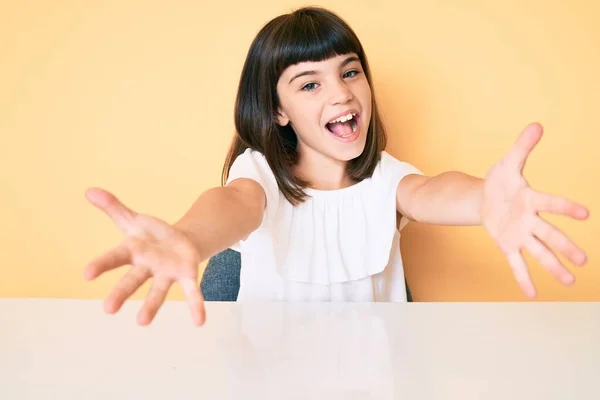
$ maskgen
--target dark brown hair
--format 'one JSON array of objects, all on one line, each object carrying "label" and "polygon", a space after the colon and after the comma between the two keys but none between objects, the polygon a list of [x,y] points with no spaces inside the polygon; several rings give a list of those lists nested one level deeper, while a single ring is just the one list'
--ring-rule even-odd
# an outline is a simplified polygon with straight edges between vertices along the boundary
[{"label": "dark brown hair", "polygon": [[348,173],[353,180],[360,181],[371,176],[386,145],[386,137],[375,99],[370,71],[365,53],[359,39],[347,23],[334,13],[321,8],[305,7],[294,12],[276,17],[263,27],[252,42],[243,67],[239,84],[234,113],[236,132],[223,168],[222,185],[226,182],[231,167],[236,158],[248,148],[262,153],[274,174],[280,190],[289,202],[295,205],[307,198],[304,189],[308,185],[293,174],[293,168],[299,157],[297,149],[297,136],[289,124],[283,127],[277,124],[275,119],[279,106],[279,101],[276,88],[279,77],[287,67],[305,61],[315,62],[325,60],[335,56],[356,53],[372,90],[372,113],[365,148],[362,154],[348,163]]}]

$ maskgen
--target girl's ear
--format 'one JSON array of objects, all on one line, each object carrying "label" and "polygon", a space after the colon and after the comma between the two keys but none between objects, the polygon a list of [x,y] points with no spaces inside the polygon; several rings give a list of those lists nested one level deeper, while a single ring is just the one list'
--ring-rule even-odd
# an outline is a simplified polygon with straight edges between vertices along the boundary
[{"label": "girl's ear", "polygon": [[281,126],[286,126],[289,122],[290,121],[289,118],[285,112],[280,108],[279,108],[275,117],[275,122]]}]

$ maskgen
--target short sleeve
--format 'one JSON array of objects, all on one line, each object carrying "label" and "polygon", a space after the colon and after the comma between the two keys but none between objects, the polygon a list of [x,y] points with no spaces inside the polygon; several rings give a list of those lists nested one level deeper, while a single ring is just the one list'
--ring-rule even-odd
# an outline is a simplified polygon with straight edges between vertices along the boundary
[{"label": "short sleeve", "polygon": [[260,184],[265,192],[266,198],[266,207],[263,222],[270,222],[277,208],[279,201],[279,189],[275,177],[264,156],[259,152],[251,149],[247,149],[235,159],[230,169],[226,183],[227,186],[236,179],[244,178],[251,179]]},{"label": "short sleeve", "polygon": [[[403,178],[411,174],[423,175],[423,172],[413,165],[409,163],[401,161],[386,152],[382,152],[382,154],[378,172],[381,176],[380,179],[385,182],[386,190],[389,190],[388,195],[394,197],[394,203],[398,185]],[[398,230],[400,230],[406,226],[409,220],[406,217],[402,216]]]}]

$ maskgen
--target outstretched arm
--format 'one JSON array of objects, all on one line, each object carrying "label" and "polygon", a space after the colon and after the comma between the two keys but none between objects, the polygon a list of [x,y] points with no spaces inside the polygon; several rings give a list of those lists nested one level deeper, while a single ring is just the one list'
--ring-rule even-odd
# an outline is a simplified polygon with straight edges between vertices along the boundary
[{"label": "outstretched arm", "polygon": [[560,281],[565,284],[571,284],[574,278],[553,253],[551,248],[561,253],[575,265],[585,265],[586,254],[560,230],[543,219],[538,213],[545,212],[564,215],[577,220],[586,220],[589,214],[585,207],[564,197],[543,193],[531,188],[523,176],[523,169],[529,155],[542,136],[542,127],[538,124],[532,124],[525,128],[513,146],[500,161],[491,168],[484,180],[458,172],[448,172],[432,177],[409,175],[401,181],[397,190],[397,209],[404,216],[415,221],[447,225],[483,225],[499,248],[505,254],[519,284],[526,295],[534,297],[535,291],[521,251],[526,250],[533,256]]},{"label": "outstretched arm", "polygon": [[217,187],[210,189],[202,194],[180,220],[175,223],[174,227],[185,234],[198,250],[202,260],[206,260],[227,248],[231,245],[247,238],[250,233],[257,229],[262,222],[263,214],[266,203],[264,191],[258,183],[249,179],[242,178],[234,181],[225,187]]},{"label": "outstretched arm", "polygon": [[414,174],[406,176],[399,184],[397,192],[397,209],[402,215],[411,220],[430,224],[459,226],[464,225],[480,225],[483,194],[484,180],[458,171],[448,171],[432,177]]},{"label": "outstretched arm", "polygon": [[86,196],[92,204],[107,214],[124,233],[125,237],[119,244],[101,254],[86,265],[84,275],[86,279],[94,279],[108,271],[131,265],[105,300],[105,310],[110,313],[117,312],[126,300],[142,285],[152,277],[153,282],[138,316],[138,322],[144,325],[150,323],[163,303],[172,284],[176,282],[180,285],[187,299],[194,322],[200,325],[204,323],[205,317],[204,302],[197,283],[199,263],[246,237],[260,225],[266,203],[264,191],[258,183],[248,179],[237,179],[227,186],[210,189],[200,196],[185,215],[174,225],[155,217],[138,213],[126,206],[112,193],[96,188],[87,191]]}]

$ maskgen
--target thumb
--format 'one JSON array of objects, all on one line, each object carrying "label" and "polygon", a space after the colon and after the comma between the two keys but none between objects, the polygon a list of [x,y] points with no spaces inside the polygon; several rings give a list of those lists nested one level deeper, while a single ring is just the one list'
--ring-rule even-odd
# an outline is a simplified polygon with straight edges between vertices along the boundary
[{"label": "thumb", "polygon": [[119,228],[119,229],[125,233],[129,233],[135,230],[136,228],[135,218],[137,217],[137,213],[131,210],[122,203],[118,198],[108,191],[98,188],[91,188],[86,191],[85,195],[88,201],[107,215],[108,215]]},{"label": "thumb", "polygon": [[543,131],[543,129],[541,125],[537,123],[531,123],[521,133],[512,147],[509,151],[506,157],[506,161],[517,169],[522,172],[529,155],[541,138]]}]

